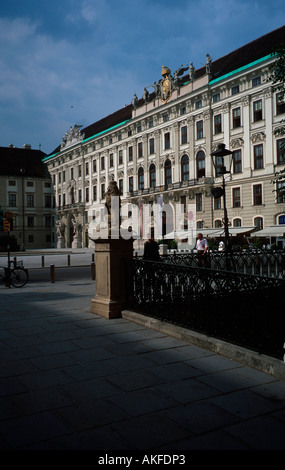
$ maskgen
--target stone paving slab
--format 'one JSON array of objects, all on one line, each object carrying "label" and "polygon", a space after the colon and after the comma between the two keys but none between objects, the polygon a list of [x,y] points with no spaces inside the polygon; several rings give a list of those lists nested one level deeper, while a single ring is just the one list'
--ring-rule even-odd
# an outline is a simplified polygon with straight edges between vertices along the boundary
[{"label": "stone paving slab", "polygon": [[23,289],[1,289],[0,301],[0,450],[74,450],[119,451],[185,452],[196,450],[284,450],[285,410],[285,382],[276,377],[183,339],[172,336],[162,330],[153,329],[125,318],[109,320],[90,313],[89,308],[95,293],[95,282],[84,279],[67,280],[69,282],[27,284]]}]

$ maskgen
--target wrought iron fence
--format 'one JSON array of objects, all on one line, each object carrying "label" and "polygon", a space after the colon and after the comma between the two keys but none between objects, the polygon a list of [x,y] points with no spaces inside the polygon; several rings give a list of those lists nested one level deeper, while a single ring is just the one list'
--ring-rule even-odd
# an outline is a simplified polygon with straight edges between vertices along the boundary
[{"label": "wrought iron fence", "polygon": [[240,298],[240,296],[260,295],[273,294],[279,290],[284,291],[285,283],[284,279],[246,274],[237,272],[195,267],[179,263],[175,264],[158,262],[145,261],[135,258],[126,261],[126,293],[127,307],[137,309],[146,312],[154,311],[163,313],[175,309],[185,310],[194,304],[203,304],[208,306],[218,301],[220,307],[226,298]]},{"label": "wrought iron fence", "polygon": [[[218,252],[212,251],[207,254],[206,262],[202,265],[205,267],[216,270],[223,270],[232,271],[245,274],[249,274],[267,277],[280,278],[285,278],[285,250],[281,251],[253,251],[231,252],[229,255],[224,252]],[[200,264],[201,260],[196,253],[185,253],[176,252],[161,256],[161,261],[168,264],[173,264],[194,267],[201,267]]]}]

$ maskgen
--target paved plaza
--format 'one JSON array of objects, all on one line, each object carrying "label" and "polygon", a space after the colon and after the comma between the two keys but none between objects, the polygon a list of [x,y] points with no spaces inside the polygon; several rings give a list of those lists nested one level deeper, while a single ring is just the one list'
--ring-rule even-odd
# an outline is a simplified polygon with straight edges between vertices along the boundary
[{"label": "paved plaza", "polygon": [[95,293],[95,282],[91,280],[89,269],[85,268],[79,276],[52,283],[39,280],[31,272],[31,282],[21,289],[0,287],[0,342],[1,358],[0,381],[0,450],[60,450],[151,451],[165,453],[173,451],[214,450],[284,450],[285,410],[285,381],[225,357],[125,319],[108,320],[88,312]]}]

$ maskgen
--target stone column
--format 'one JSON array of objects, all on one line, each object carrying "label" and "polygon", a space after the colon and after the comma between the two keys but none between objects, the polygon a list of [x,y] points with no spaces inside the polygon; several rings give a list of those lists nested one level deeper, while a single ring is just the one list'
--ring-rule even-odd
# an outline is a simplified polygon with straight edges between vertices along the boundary
[{"label": "stone column", "polygon": [[[108,235],[104,240],[103,238],[93,239],[95,243],[96,279],[96,294],[91,303],[90,312],[104,317],[109,319],[121,317],[121,312],[125,307],[125,271],[124,260],[129,259],[133,257],[133,239],[124,239],[119,231],[120,229],[120,218],[119,214],[111,214],[111,200],[112,196],[117,196],[120,204],[119,190],[115,181],[111,181],[107,190],[106,197],[106,205],[108,213]],[[117,238],[112,238],[114,232],[117,234]],[[88,234],[91,238],[93,234]],[[115,231],[113,229],[115,224]]]}]

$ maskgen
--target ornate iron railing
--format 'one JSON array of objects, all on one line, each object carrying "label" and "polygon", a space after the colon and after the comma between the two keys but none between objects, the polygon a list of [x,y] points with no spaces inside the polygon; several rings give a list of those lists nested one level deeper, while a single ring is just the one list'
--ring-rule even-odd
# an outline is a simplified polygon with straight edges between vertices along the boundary
[{"label": "ornate iron railing", "polygon": [[[227,254],[224,252],[218,252],[212,251],[207,254],[207,261],[204,267],[208,267],[215,270],[223,270],[232,271],[245,274],[249,274],[267,277],[280,278],[285,278],[285,250],[281,251],[264,251],[256,252],[252,251],[234,252]],[[196,253],[183,253],[176,252],[161,256],[161,260],[165,263],[195,267],[200,267],[200,260]]]},{"label": "ornate iron railing", "polygon": [[134,258],[126,261],[126,297],[127,307],[137,309],[146,312],[156,310],[157,312],[165,309],[180,308],[184,306],[188,307],[192,304],[199,304],[203,303],[209,306],[216,300],[220,302],[229,296],[234,297],[245,295],[259,294],[280,289],[284,292],[285,280],[280,279],[219,270],[167,263],[146,261]]}]

